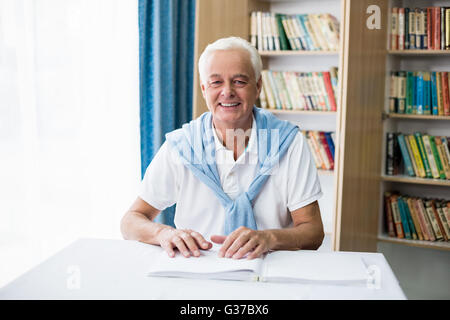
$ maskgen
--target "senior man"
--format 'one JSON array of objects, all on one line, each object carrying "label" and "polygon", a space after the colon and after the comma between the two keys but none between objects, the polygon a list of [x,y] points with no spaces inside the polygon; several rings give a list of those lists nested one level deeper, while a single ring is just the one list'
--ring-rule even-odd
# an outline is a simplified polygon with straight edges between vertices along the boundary
[{"label": "senior man", "polygon": [[[318,200],[322,194],[317,172],[305,139],[297,127],[289,122],[280,120],[267,111],[254,106],[262,88],[261,72],[262,64],[259,54],[245,39],[231,37],[218,40],[206,47],[198,62],[202,92],[209,110],[196,119],[167,134],[166,139],[147,169],[141,185],[140,194],[122,220],[121,228],[124,238],[161,246],[172,258],[177,250],[187,257],[200,257],[199,249],[206,250],[212,247],[211,242],[222,244],[218,256],[237,259],[244,257],[255,258],[270,250],[285,250],[316,249],[321,245],[324,235]],[[153,221],[159,212],[176,203],[175,228]]]}]

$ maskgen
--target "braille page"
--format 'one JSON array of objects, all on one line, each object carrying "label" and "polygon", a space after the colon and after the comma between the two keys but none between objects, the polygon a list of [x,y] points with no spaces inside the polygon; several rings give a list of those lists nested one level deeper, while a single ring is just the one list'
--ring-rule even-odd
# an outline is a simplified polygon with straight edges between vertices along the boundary
[{"label": "braille page", "polygon": [[331,284],[360,283],[366,283],[368,276],[365,265],[360,257],[349,254],[344,254],[336,252],[320,252],[308,250],[302,250],[300,251],[278,251],[269,253],[264,260],[264,265],[262,273],[262,281],[279,281],[284,282],[288,281],[309,282],[327,282]]}]

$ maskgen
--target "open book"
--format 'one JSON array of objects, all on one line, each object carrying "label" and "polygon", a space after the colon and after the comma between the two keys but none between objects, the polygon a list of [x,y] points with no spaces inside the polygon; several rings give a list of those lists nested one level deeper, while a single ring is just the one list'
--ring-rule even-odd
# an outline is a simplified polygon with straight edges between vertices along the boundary
[{"label": "open book", "polygon": [[339,252],[320,252],[308,250],[294,251],[273,251],[260,258],[251,260],[243,259],[236,260],[227,258],[219,258],[217,254],[218,249],[214,248],[207,251],[201,251],[202,255],[198,257],[185,258],[178,253],[174,258],[169,258],[165,252],[161,252],[153,262],[147,276],[195,278],[200,279],[236,280],[247,281],[286,282],[314,283],[335,284],[349,285],[366,284],[368,277],[367,270],[361,258],[351,254]]}]

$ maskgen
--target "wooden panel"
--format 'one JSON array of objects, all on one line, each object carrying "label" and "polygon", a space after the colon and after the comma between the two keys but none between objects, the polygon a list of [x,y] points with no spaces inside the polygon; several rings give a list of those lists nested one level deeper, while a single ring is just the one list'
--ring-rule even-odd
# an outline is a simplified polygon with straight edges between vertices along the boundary
[{"label": "wooden panel", "polygon": [[[382,128],[382,115],[384,100],[387,26],[387,1],[379,0],[346,0],[346,10],[344,34],[344,50],[342,68],[342,108],[340,122],[341,135],[340,139],[341,149],[339,155],[340,168],[338,173],[337,190],[338,198],[334,249],[346,251],[376,251],[380,192],[380,187]],[[367,29],[366,20],[369,16],[366,11],[369,5],[378,5],[381,12],[381,29]]]},{"label": "wooden panel", "polygon": [[254,0],[197,0],[196,5],[196,27],[194,55],[195,59],[194,89],[193,100],[193,118],[197,117],[208,110],[201,91],[197,65],[198,59],[205,48],[209,44],[220,38],[231,36],[238,36],[248,40],[250,28],[250,11],[259,10],[269,11],[269,4]]}]

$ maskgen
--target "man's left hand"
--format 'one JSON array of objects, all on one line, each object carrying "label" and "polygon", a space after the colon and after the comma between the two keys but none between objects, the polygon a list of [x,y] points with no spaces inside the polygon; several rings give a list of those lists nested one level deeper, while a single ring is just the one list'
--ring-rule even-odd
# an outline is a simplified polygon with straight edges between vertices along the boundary
[{"label": "man's left hand", "polygon": [[221,248],[218,253],[219,257],[224,257],[228,258],[239,259],[247,255],[246,259],[252,259],[260,257],[263,254],[271,249],[273,240],[271,234],[267,231],[250,229],[242,226],[237,229],[227,236],[215,235],[211,236],[211,241],[219,244],[223,243]]}]

